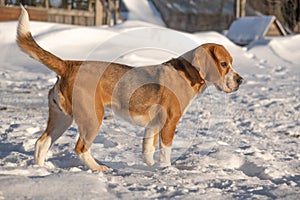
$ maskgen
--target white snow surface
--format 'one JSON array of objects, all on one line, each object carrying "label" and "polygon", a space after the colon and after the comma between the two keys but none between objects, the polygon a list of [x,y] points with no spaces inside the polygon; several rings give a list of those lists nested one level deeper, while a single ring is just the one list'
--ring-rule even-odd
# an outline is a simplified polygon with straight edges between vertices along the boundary
[{"label": "white snow surface", "polygon": [[96,159],[113,169],[107,173],[93,173],[82,164],[73,150],[79,133],[74,123],[48,152],[45,167],[33,166],[34,143],[45,129],[48,115],[47,92],[56,81],[55,74],[20,51],[15,42],[17,22],[0,22],[0,115],[0,199],[225,199],[300,199],[300,193],[300,79],[300,66],[299,35],[258,41],[247,48],[236,46],[225,37],[215,32],[207,32],[192,34],[178,32],[136,19],[114,27],[83,27],[50,23],[30,22],[33,36],[42,47],[65,59],[105,60],[124,63],[136,66],[157,64],[179,55],[203,43],[212,42],[223,44],[233,55],[235,69],[246,79],[238,92],[228,95],[218,91],[211,86],[196,98],[178,124],[173,146],[171,167],[163,168],[155,166],[149,167],[144,164],[141,157],[143,129],[114,118],[110,110],[106,113],[103,124],[93,145],[91,151]]}]

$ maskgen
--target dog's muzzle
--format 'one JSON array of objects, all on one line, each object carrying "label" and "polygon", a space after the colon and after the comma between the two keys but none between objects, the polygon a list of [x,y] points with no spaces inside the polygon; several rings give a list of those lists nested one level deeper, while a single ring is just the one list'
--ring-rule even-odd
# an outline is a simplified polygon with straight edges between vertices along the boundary
[{"label": "dog's muzzle", "polygon": [[236,81],[238,85],[241,85],[242,84],[244,80],[241,76],[237,74],[237,76]]}]

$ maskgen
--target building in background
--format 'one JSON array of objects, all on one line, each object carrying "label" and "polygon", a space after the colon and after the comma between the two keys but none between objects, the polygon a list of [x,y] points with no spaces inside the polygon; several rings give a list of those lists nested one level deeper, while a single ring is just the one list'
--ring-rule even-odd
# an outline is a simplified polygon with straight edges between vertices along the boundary
[{"label": "building in background", "polygon": [[274,15],[281,23],[285,28],[295,32],[299,32],[300,10],[299,4],[300,0],[208,0],[152,0],[157,8],[160,12],[167,26],[174,29],[190,32],[204,31],[208,31],[212,30],[220,32],[229,28],[232,22],[239,17],[247,16],[251,16]]},{"label": "building in background", "polygon": [[[221,32],[229,28],[233,21],[240,17],[249,16],[274,15],[279,20],[287,32],[300,32],[300,28],[299,24],[300,18],[300,0],[129,0],[136,1],[152,2],[160,13],[167,27],[188,32],[209,31],[216,31]],[[122,0],[0,0],[0,21],[16,20],[20,12],[19,3],[26,4],[32,20],[46,21],[70,24],[83,25],[113,25],[125,20],[128,13],[126,6]],[[156,9],[153,6],[152,10]]]},{"label": "building in background", "polygon": [[190,32],[205,31],[213,30],[221,32],[225,29],[228,29],[229,25],[236,19],[235,14],[235,0],[212,0],[208,1],[202,0],[153,0],[154,4],[160,12],[164,21],[169,28]]}]

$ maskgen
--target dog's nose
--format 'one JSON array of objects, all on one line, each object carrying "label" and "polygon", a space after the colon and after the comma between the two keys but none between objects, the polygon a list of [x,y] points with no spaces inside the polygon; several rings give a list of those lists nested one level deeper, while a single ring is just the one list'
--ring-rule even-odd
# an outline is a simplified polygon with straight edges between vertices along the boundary
[{"label": "dog's nose", "polygon": [[237,81],[238,85],[241,85],[244,79],[243,78],[239,76],[236,81]]}]

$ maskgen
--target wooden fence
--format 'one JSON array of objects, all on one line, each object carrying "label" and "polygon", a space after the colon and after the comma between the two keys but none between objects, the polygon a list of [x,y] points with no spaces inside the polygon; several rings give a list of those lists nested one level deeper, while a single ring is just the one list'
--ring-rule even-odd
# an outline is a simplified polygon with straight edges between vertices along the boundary
[{"label": "wooden fence", "polygon": [[[46,0],[43,7],[39,7],[27,6],[26,9],[28,10],[31,20],[40,21],[44,21],[60,23],[69,24],[89,26],[106,24],[111,25],[116,24],[118,20],[123,20],[122,16],[119,9],[119,5],[118,1],[114,0],[89,0],[88,8],[87,10],[71,9],[70,5],[65,8],[49,8],[49,4]],[[1,3],[4,0],[1,0],[0,9],[0,21],[6,21],[17,20],[21,9],[17,6],[6,6]]]},{"label": "wooden fence", "polygon": [[[10,7],[0,6],[0,21],[6,21],[17,20],[21,10],[19,7]],[[47,13],[46,9],[37,9],[33,7],[27,9],[29,13],[31,20],[46,21],[47,21]]]}]

